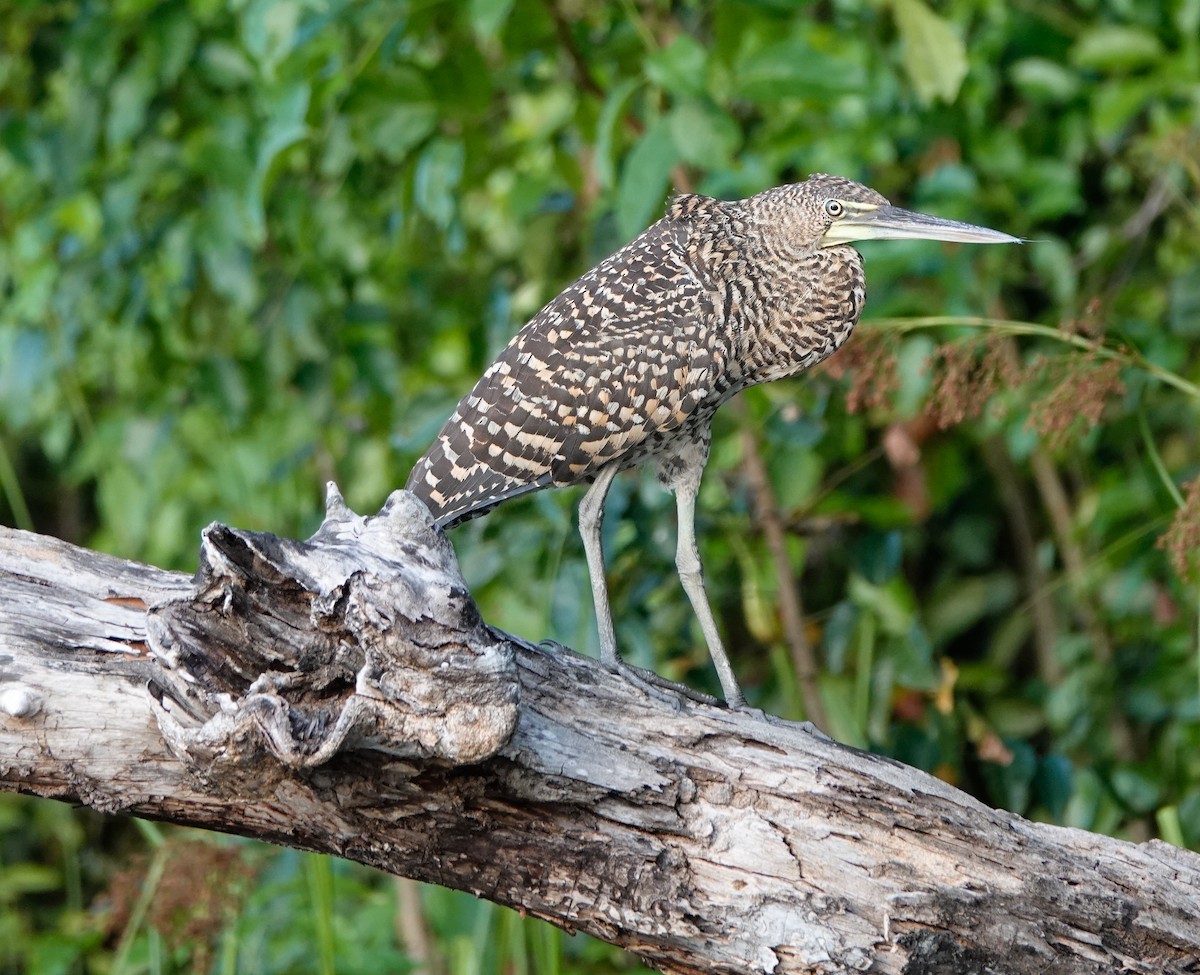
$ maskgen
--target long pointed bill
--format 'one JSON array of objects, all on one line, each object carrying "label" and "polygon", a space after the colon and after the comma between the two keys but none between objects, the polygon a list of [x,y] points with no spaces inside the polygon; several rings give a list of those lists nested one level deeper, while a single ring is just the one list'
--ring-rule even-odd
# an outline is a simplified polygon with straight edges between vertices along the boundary
[{"label": "long pointed bill", "polygon": [[821,246],[825,247],[865,240],[886,239],[922,239],[972,243],[1022,243],[1023,239],[990,229],[910,211],[889,205],[852,210],[832,224],[821,239]]}]

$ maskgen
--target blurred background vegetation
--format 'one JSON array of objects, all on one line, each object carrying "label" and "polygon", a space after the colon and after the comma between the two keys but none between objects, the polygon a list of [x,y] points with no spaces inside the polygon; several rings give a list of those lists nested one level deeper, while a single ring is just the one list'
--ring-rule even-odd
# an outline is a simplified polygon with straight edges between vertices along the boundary
[{"label": "blurred background vegetation", "polygon": [[[815,717],[836,737],[928,769],[991,803],[1041,820],[1200,848],[1200,706],[1194,553],[1200,534],[1196,422],[1200,388],[1200,2],[932,0],[623,0],[6,0],[0,20],[0,521],[163,566],[193,569],[199,529],[211,520],[303,538],[320,523],[323,481],[336,479],[357,511],[375,511],[508,336],[566,283],[653,221],[673,187],[735,198],[821,170],[861,178],[898,203],[1032,238],[1024,248],[974,248],[915,242],[867,245],[868,320],[841,355],[810,377],[752,391],[722,413],[698,512],[708,585],[751,702],[788,717]],[[417,889],[347,864],[0,795],[0,972],[385,972],[416,965],[429,973],[610,972],[634,967],[626,955],[447,891]],[[571,491],[514,501],[452,536],[485,617],[510,631],[594,651],[596,639]],[[632,661],[712,691],[718,687],[673,568],[674,506],[648,476],[623,476],[612,492],[606,539],[619,636]]]}]

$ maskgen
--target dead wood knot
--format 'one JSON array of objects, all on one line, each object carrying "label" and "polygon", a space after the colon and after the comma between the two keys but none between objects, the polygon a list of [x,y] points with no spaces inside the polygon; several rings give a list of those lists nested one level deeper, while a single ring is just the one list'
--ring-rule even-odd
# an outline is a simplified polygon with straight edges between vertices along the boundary
[{"label": "dead wood knot", "polygon": [[364,517],[351,512],[334,484],[328,485],[325,522],[308,541],[299,541],[212,524],[203,532],[199,566],[190,595],[163,600],[148,610],[150,648],[161,669],[149,688],[161,732],[174,753],[205,779],[240,788],[251,782],[270,789],[282,775],[322,765],[346,750],[371,750],[409,758],[464,764],[489,758],[509,740],[518,721],[519,687],[512,647],[485,627],[463,580],[450,544],[436,530],[425,506],[409,492],[395,491],[377,515]]}]

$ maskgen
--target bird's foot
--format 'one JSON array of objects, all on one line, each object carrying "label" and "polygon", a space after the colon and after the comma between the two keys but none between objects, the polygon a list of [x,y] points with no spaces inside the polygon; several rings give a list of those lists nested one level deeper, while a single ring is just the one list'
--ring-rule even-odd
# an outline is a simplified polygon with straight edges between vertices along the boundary
[{"label": "bird's foot", "polygon": [[606,668],[620,675],[651,697],[669,705],[677,712],[681,709],[682,698],[701,704],[720,707],[726,704],[721,699],[663,677],[654,671],[631,665],[619,657],[614,661],[601,661]]},{"label": "bird's foot", "polygon": [[819,739],[828,742],[834,742],[834,739],[810,721],[799,722],[800,727],[806,732]]},{"label": "bird's foot", "polygon": [[539,641],[536,645],[537,649],[554,653],[565,653],[572,652],[570,648],[558,641],[548,638]]},{"label": "bird's foot", "polygon": [[799,722],[772,714],[759,708],[751,707],[743,703],[737,710],[771,725],[792,729],[796,728],[813,737],[826,742],[836,742],[833,738],[812,722],[807,720]]},{"label": "bird's foot", "polygon": [[[709,706],[724,707],[764,720],[777,720],[760,709],[749,706],[741,695],[724,699],[694,689],[682,683],[667,679],[651,670],[629,664],[618,655],[614,661],[601,659],[602,665],[610,671],[620,675],[649,696],[671,706],[677,713],[681,708],[681,698]],[[493,629],[496,635],[517,643],[528,649],[552,654],[575,653],[570,648],[558,641],[548,638],[540,640],[535,644],[522,638]],[[820,738],[828,738],[820,730],[806,722],[805,728]]]},{"label": "bird's foot", "polygon": [[[486,631],[494,638],[499,641],[515,644],[529,651],[535,651],[548,649],[542,645],[548,643],[553,643],[553,641],[543,641],[536,644],[516,634],[509,633],[494,626],[485,623]],[[562,644],[554,644],[555,647],[561,648]]]}]

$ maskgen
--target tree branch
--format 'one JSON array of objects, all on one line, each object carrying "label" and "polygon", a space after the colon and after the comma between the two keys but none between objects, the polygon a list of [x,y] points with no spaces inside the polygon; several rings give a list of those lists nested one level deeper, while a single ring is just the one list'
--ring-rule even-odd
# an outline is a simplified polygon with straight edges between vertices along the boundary
[{"label": "tree branch", "polygon": [[642,691],[578,654],[547,652],[490,629],[480,620],[448,547],[416,500],[400,491],[371,519],[351,514],[334,490],[322,531],[303,544],[214,525],[206,530],[196,579],[112,558],[25,532],[0,530],[0,786],[15,790],[337,854],[402,875],[466,890],[626,947],[670,972],[1070,973],[1200,971],[1200,857],[1158,842],[1135,845],[996,812],[925,773],[827,741],[789,723]]}]

